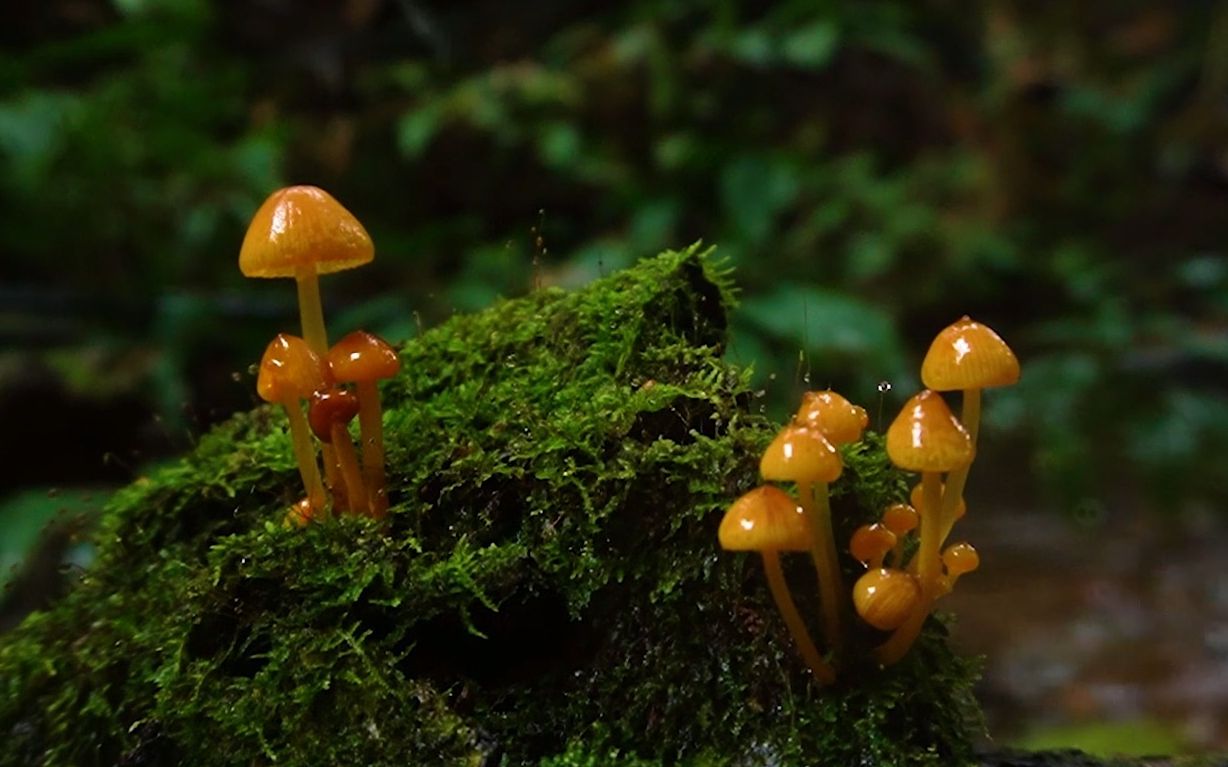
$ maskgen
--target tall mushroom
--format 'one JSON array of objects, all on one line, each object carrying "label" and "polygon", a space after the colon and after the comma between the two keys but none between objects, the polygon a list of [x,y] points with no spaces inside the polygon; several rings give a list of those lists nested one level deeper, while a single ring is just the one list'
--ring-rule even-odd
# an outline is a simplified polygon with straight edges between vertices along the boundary
[{"label": "tall mushroom", "polygon": [[359,221],[328,193],[314,186],[292,186],[273,193],[261,206],[251,220],[240,250],[239,265],[244,276],[258,278],[295,278],[297,285],[303,337],[314,352],[321,357],[327,354],[328,348],[317,275],[353,268],[371,262],[375,250],[370,237]]},{"label": "tall mushroom", "polygon": [[320,514],[325,511],[327,500],[320,476],[310,432],[302,408],[302,401],[311,398],[314,393],[325,386],[322,361],[309,347],[302,338],[280,333],[267,347],[260,365],[257,381],[257,392],[265,401],[283,405],[288,418],[295,457],[313,513]]},{"label": "tall mushroom", "polygon": [[378,518],[384,516],[388,505],[385,484],[383,434],[378,381],[396,375],[401,365],[394,349],[380,338],[366,331],[355,331],[337,342],[330,350],[327,359],[336,383],[354,383],[358,400],[363,474],[366,485],[370,514]]},{"label": "tall mushroom", "polygon": [[[923,360],[921,375],[924,386],[935,391],[961,391],[963,395],[961,420],[970,437],[974,450],[978,439],[981,405],[981,389],[1012,385],[1020,379],[1020,367],[1015,354],[995,331],[965,316],[938,333]],[[943,534],[948,534],[955,520],[970,468],[970,464],[954,471],[947,477],[942,506]]]},{"label": "tall mushroom", "polygon": [[942,566],[939,554],[942,536],[942,521],[939,513],[942,493],[942,473],[956,470],[970,463],[974,455],[970,437],[937,393],[927,389],[910,399],[888,429],[886,436],[886,450],[891,461],[900,468],[922,473],[923,503],[918,509],[921,519],[916,571],[922,594],[921,601],[913,615],[877,651],[880,662],[888,665],[901,659],[918,635],[934,599],[940,594],[942,586]]},{"label": "tall mushroom", "polygon": [[831,519],[828,484],[837,479],[843,468],[839,453],[832,444],[819,430],[797,425],[790,425],[781,430],[761,458],[760,469],[762,478],[773,481],[791,481],[797,484],[800,505],[804,512],[811,536],[811,554],[817,571],[825,636],[834,649],[842,644],[843,581],[838,562]]},{"label": "tall mushroom", "polygon": [[809,547],[809,534],[799,506],[784,491],[771,486],[762,486],[748,492],[733,503],[721,521],[717,537],[723,549],[733,551],[756,551],[761,553],[770,591],[803,660],[822,684],[830,684],[835,681],[835,672],[818,651],[792,598],[781,568],[779,551],[806,551]]}]

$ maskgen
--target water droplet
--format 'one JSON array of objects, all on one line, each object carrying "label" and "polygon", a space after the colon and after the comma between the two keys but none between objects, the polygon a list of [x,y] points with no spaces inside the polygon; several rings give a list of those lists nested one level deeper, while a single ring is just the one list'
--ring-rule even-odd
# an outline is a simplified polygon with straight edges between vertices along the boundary
[{"label": "water droplet", "polygon": [[877,386],[878,392],[882,393],[886,393],[892,391],[892,384],[888,381],[885,380],[880,382]]},{"label": "water droplet", "polygon": [[255,364],[251,364],[247,369],[248,375],[253,376],[257,375],[258,371],[258,366]]},{"label": "water droplet", "polygon": [[242,378],[241,373],[237,371],[233,371],[230,376],[233,382],[241,382]]}]

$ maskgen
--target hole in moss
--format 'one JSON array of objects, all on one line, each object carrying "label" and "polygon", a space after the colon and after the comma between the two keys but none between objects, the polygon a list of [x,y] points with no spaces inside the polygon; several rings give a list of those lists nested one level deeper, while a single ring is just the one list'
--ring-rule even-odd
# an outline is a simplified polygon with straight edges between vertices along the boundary
[{"label": "hole in moss", "polygon": [[594,632],[591,626],[571,619],[563,597],[554,593],[532,595],[522,601],[505,603],[497,612],[478,606],[472,616],[472,624],[485,638],[471,632],[457,614],[441,615],[418,626],[405,641],[414,645],[401,663],[401,669],[408,677],[425,677],[446,687],[460,680],[471,680],[483,687],[498,687],[537,682],[544,673],[569,675],[571,671],[590,663],[595,651]]},{"label": "hole in moss", "polygon": [[667,407],[654,411],[643,411],[638,413],[627,434],[641,443],[647,444],[660,439],[668,439],[682,446],[694,442],[695,434],[700,434],[706,437],[717,437],[719,432],[718,421],[713,417],[715,410],[710,402],[693,398],[677,397]]}]

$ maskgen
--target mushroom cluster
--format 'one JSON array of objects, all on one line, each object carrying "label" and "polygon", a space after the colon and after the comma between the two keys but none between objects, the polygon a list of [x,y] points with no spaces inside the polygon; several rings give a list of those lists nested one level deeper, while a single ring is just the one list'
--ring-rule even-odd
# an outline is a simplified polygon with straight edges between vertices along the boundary
[{"label": "mushroom cluster", "polygon": [[[259,369],[257,391],[265,401],[283,406],[287,415],[295,458],[307,495],[286,513],[286,524],[303,525],[331,514],[350,513],[383,518],[387,511],[382,424],[378,381],[395,375],[401,365],[394,349],[374,334],[356,330],[329,348],[317,276],[363,265],[374,259],[372,239],[358,220],[328,193],[313,186],[292,186],[273,193],[253,216],[240,250],[239,265],[244,276],[261,278],[292,277],[297,282],[302,337],[281,333],[267,347]],[[357,415],[360,427],[361,463],[350,437],[349,424]],[[325,468],[321,478],[319,459]]]},{"label": "mushroom cluster", "polygon": [[[943,547],[955,522],[965,514],[963,491],[975,453],[980,414],[980,389],[1013,384],[1020,376],[1016,356],[994,331],[965,317],[939,333],[922,364],[922,380],[927,388],[910,399],[885,434],[886,453],[893,464],[922,478],[909,497],[883,509],[877,521],[855,529],[846,549],[866,570],[846,591],[831,520],[827,486],[840,476],[843,466],[839,447],[861,440],[868,421],[865,410],[832,391],[806,393],[791,423],[781,430],[762,456],[759,470],[764,480],[793,483],[797,498],[774,486],[758,486],[732,504],[721,523],[718,540],[725,550],[752,550],[761,552],[771,593],[802,658],[821,684],[834,682],[847,638],[868,633],[849,631],[849,604],[862,623],[889,636],[867,654],[884,667],[900,660],[914,643],[937,599],[949,593],[961,576],[978,568],[980,559],[972,545],[962,542]],[[779,552],[809,551],[819,582],[819,612],[827,653],[819,651],[788,589],[780,563]],[[947,407],[939,391],[963,392],[962,423]]]}]

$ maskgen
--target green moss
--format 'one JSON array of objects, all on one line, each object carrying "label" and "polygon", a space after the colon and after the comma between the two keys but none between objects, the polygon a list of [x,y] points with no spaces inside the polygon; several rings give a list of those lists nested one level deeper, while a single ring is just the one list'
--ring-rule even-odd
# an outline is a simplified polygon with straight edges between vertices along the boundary
[{"label": "green moss", "polygon": [[[289,531],[278,520],[300,492],[281,413],[264,408],[236,417],[204,438],[193,454],[120,492],[110,501],[99,535],[99,560],[64,601],[0,639],[0,764],[498,764],[518,765],[787,763],[804,764],[952,765],[970,761],[968,729],[977,719],[969,688],[976,668],[948,652],[936,620],[908,660],[886,673],[851,663],[838,689],[818,690],[811,683],[772,607],[757,558],[718,552],[715,529],[728,502],[757,483],[757,455],[777,428],[752,412],[746,374],[721,362],[731,286],[707,255],[695,248],[662,255],[575,293],[547,290],[448,322],[404,347],[402,374],[386,386],[391,513],[387,528],[356,518]],[[844,534],[888,501],[902,497],[905,479],[886,465],[874,439],[845,451],[849,467],[834,492]],[[802,602],[814,600],[808,563],[800,557],[788,563]]]}]

